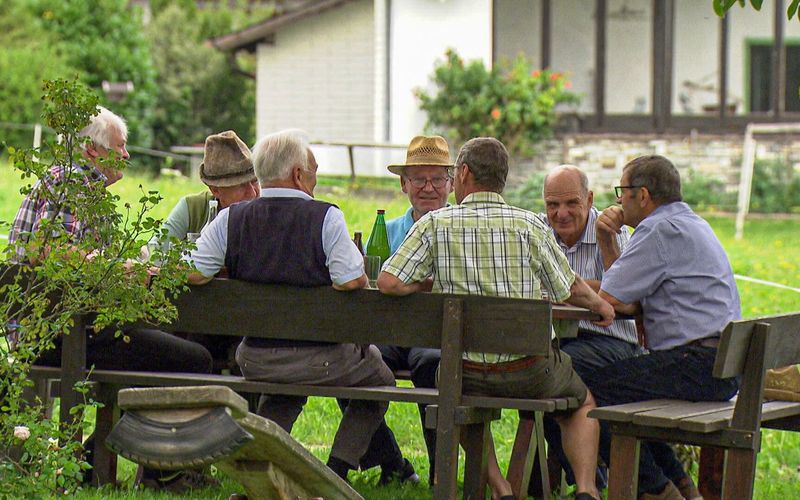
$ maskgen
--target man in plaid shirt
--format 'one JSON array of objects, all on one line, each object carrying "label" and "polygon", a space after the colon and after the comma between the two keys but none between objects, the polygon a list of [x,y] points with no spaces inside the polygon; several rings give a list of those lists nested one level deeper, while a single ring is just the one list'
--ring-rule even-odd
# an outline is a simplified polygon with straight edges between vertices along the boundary
[{"label": "man in plaid shirt", "polygon": [[[128,161],[129,155],[126,148],[127,126],[122,118],[103,107],[98,107],[99,112],[78,135],[90,139],[83,147],[82,152],[85,162],[64,166],[56,166],[36,184],[23,201],[13,223],[9,236],[9,244],[15,247],[14,262],[22,264],[35,264],[46,255],[47,248],[36,249],[29,256],[25,245],[42,226],[43,221],[50,221],[49,230],[68,233],[74,243],[91,237],[97,239],[96,251],[101,251],[104,245],[99,238],[99,226],[106,223],[90,213],[76,213],[68,203],[68,193],[75,194],[69,183],[77,183],[104,189],[122,178],[122,172],[103,162],[103,158],[116,157]],[[115,336],[115,325],[97,332],[91,326],[86,329],[86,364],[97,369],[210,373],[212,362],[211,354],[202,346],[155,329],[126,329],[123,336]],[[207,484],[203,476],[193,471],[162,471],[144,468],[142,481],[145,486],[179,492]],[[41,353],[35,364],[58,367],[61,363],[61,339],[57,338],[53,349]],[[87,447],[90,463],[92,446]]]},{"label": "man in plaid shirt", "polygon": [[[613,308],[596,294],[570,267],[547,225],[530,212],[507,205],[499,193],[503,191],[508,171],[508,153],[501,142],[492,138],[477,138],[469,141],[460,149],[454,169],[454,186],[457,205],[430,212],[417,221],[400,247],[386,263],[378,280],[380,291],[392,295],[405,295],[420,291],[540,299],[543,286],[552,299],[587,308],[601,315],[600,325],[608,326],[614,318]],[[556,417],[564,434],[564,449],[576,475],[578,499],[601,498],[594,482],[599,430],[596,420],[588,418],[587,414],[595,405],[594,399],[573,369],[568,355],[559,351],[545,357],[471,352],[463,354],[463,385],[466,392],[525,398],[576,397],[582,405],[571,413]],[[498,468],[492,452],[489,462],[489,481],[494,491],[512,493]]]}]

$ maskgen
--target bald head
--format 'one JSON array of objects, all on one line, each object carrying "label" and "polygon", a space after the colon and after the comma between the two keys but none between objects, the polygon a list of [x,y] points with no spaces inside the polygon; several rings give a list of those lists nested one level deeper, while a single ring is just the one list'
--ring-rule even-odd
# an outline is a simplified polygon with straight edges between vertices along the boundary
[{"label": "bald head", "polygon": [[563,242],[569,246],[576,244],[581,238],[586,228],[589,213],[593,200],[593,194],[588,187],[588,179],[585,173],[573,165],[562,165],[553,169],[545,176],[543,194],[547,216],[550,224]]}]

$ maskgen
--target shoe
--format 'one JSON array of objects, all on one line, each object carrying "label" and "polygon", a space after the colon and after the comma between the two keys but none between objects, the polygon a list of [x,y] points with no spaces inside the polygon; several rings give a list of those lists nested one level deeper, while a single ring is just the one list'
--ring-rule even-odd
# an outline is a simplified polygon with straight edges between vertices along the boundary
[{"label": "shoe", "polygon": [[388,470],[382,469],[379,481],[379,485],[384,486],[393,481],[398,481],[399,483],[418,484],[420,479],[413,466],[405,457],[403,460],[403,464],[399,469],[393,470]]},{"label": "shoe", "polygon": [[220,482],[212,477],[206,475],[200,472],[192,470],[183,470],[166,476],[162,476],[158,478],[141,478],[141,485],[145,488],[158,491],[166,491],[175,494],[181,494],[193,490],[201,489],[220,486]]},{"label": "shoe", "polygon": [[644,493],[639,495],[638,500],[685,500],[683,496],[674,483],[669,480],[663,490],[659,493]]},{"label": "shoe", "polygon": [[678,481],[673,481],[683,497],[687,500],[703,500],[703,497],[700,493],[697,487],[690,476],[686,475]]}]

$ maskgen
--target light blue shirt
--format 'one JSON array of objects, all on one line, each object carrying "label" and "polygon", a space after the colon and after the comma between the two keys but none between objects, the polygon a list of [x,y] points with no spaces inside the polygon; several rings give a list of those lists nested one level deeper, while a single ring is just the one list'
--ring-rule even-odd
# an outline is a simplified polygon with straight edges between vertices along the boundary
[{"label": "light blue shirt", "polygon": [[741,318],[740,298],[729,261],[725,252],[710,226],[683,202],[675,202],[660,206],[639,224],[618,260],[604,274],[601,286],[603,290],[624,303],[641,302],[648,346],[651,350],[666,350],[695,340],[717,335],[729,321]]},{"label": "light blue shirt", "polygon": [[[561,239],[554,229],[553,232],[557,242],[564,253],[573,271],[585,279],[601,281],[604,273],[603,259],[596,238],[596,222],[599,212],[595,207],[590,207],[585,229],[579,241],[570,248]],[[620,339],[633,344],[638,344],[635,322],[631,320],[616,320],[608,327],[601,327],[589,321],[581,320],[578,328]],[[620,249],[625,249],[631,236],[626,225],[617,237],[617,242]],[[539,215],[549,226],[549,221],[544,213]]]},{"label": "light blue shirt", "polygon": [[[335,207],[330,207],[325,216],[322,227],[322,244],[331,280],[336,284],[342,284],[358,278],[364,274],[363,257],[350,239],[348,229],[342,211]],[[194,264],[195,268],[205,277],[212,277],[224,266],[227,246],[229,211],[227,208],[222,210],[212,222],[202,230],[200,238],[196,241],[197,249],[188,256],[183,259]],[[309,200],[313,198],[300,190],[284,188],[263,188],[261,192],[261,197],[269,198],[274,197],[295,197]]]},{"label": "light blue shirt", "polygon": [[413,211],[413,207],[409,207],[405,214],[402,216],[391,220],[386,223],[387,232],[389,241],[390,251],[392,254],[397,250],[414,223],[412,215]]}]

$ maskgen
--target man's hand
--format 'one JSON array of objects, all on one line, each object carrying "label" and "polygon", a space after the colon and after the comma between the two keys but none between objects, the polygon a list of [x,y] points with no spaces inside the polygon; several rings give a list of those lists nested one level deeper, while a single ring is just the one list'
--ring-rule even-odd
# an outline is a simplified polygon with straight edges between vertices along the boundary
[{"label": "man's hand", "polygon": [[598,306],[592,311],[602,316],[602,320],[593,321],[594,324],[605,327],[611,325],[612,322],[615,316],[615,311],[613,307],[606,301],[601,299],[598,303],[597,301]]},{"label": "man's hand", "polygon": [[614,237],[614,235],[619,234],[623,225],[623,209],[618,206],[610,206],[601,212],[597,219],[596,224],[597,234],[598,238],[603,237],[610,239]]},{"label": "man's hand", "polygon": [[604,270],[608,270],[619,257],[622,253],[616,236],[621,233],[623,224],[623,211],[621,207],[617,206],[612,206],[605,209],[598,217],[596,223],[596,236],[597,242],[603,262]]}]

